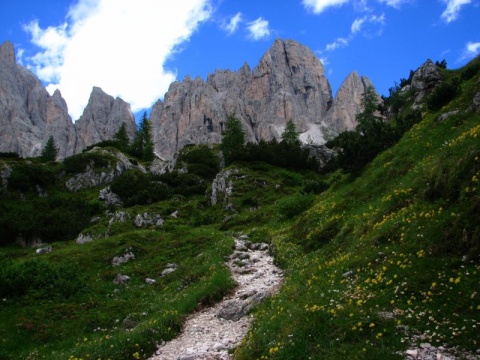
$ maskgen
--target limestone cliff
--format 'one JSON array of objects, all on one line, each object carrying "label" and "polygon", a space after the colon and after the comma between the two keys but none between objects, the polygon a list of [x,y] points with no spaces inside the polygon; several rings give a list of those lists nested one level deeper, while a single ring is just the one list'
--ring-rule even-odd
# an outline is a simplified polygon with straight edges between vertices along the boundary
[{"label": "limestone cliff", "polygon": [[355,72],[349,77],[334,101],[329,83],[325,76],[323,65],[311,50],[295,41],[278,39],[264,55],[257,66],[252,71],[247,63],[239,71],[217,70],[204,81],[200,78],[193,79],[187,76],[182,82],[174,82],[170,87],[163,101],[158,101],[153,108],[150,118],[152,123],[156,153],[164,158],[171,158],[176,151],[187,144],[196,143],[217,143],[221,141],[222,128],[229,115],[233,113],[242,121],[248,142],[280,137],[288,120],[292,120],[301,134],[300,138],[305,143],[324,144],[327,133],[333,133],[354,127],[355,114],[359,111],[360,97],[369,81],[365,78],[360,78]]},{"label": "limestone cliff", "polygon": [[0,47],[0,152],[15,152],[24,157],[38,156],[49,137],[53,136],[61,158],[72,154],[76,139],[74,126],[67,110],[66,104],[58,91],[51,97],[42,84],[33,73],[16,63],[14,48],[10,42],[5,42]]},{"label": "limestone cliff", "polygon": [[125,123],[129,137],[133,139],[136,132],[136,127],[134,118],[130,109],[130,105],[118,97],[114,99],[113,97],[107,94],[100,87],[94,87],[90,96],[89,101],[81,117],[75,124],[77,132],[77,142],[74,152],[78,153],[86,147],[105,140],[113,139],[114,135],[123,123]]},{"label": "limestone cliff", "polygon": [[22,157],[34,157],[39,156],[49,137],[53,136],[58,151],[58,158],[63,158],[82,151],[87,146],[106,140],[110,140],[124,122],[127,127],[127,132],[132,140],[136,131],[136,125],[128,104],[119,98],[115,99],[105,93],[99,88],[93,88],[89,102],[81,118],[74,124],[68,113],[67,105],[58,89],[52,96],[48,93],[38,78],[31,72],[16,62],[14,47],[10,42],[5,42],[0,47],[0,152],[16,152]]}]

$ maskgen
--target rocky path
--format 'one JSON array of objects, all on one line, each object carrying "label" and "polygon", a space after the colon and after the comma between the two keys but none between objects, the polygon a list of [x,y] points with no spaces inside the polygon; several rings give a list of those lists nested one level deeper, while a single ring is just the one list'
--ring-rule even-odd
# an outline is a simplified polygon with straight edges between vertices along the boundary
[{"label": "rocky path", "polygon": [[267,244],[253,244],[248,241],[248,237],[244,235],[235,240],[235,250],[229,258],[227,265],[231,271],[232,276],[238,285],[234,292],[213,307],[207,308],[192,315],[187,319],[179,336],[171,341],[160,346],[151,360],[183,360],[206,359],[230,359],[229,350],[235,348],[247,334],[251,319],[248,313],[258,302],[278,291],[283,277],[282,271],[273,264],[273,259],[269,254],[269,248]]}]

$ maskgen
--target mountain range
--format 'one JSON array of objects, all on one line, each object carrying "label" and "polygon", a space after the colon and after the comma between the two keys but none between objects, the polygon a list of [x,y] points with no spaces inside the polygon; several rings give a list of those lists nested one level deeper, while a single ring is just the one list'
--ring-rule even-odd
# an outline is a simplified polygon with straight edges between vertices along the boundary
[{"label": "mountain range", "polygon": [[[288,120],[294,121],[303,143],[322,144],[330,137],[346,129],[355,128],[355,116],[360,110],[362,95],[367,87],[372,85],[369,79],[352,72],[345,80],[334,97],[322,63],[311,50],[295,41],[277,39],[260,60],[258,65],[252,70],[247,63],[237,71],[227,70],[215,70],[205,81],[199,77],[193,79],[188,76],[183,80],[172,83],[163,100],[158,100],[153,107],[150,116],[155,152],[162,159],[171,159],[176,151],[189,144],[220,143],[222,136],[223,125],[229,115],[234,113],[242,122],[248,141],[267,140],[280,137]],[[53,135],[60,159],[80,152],[88,146],[111,138],[124,122],[129,136],[132,140],[136,132],[135,120],[128,103],[105,93],[100,87],[94,87],[82,116],[74,122],[68,113],[68,107],[59,90],[50,95],[41,82],[32,72],[16,62],[14,45],[6,40],[0,47],[0,152],[16,152],[22,157],[34,157],[39,156],[48,139]]]}]

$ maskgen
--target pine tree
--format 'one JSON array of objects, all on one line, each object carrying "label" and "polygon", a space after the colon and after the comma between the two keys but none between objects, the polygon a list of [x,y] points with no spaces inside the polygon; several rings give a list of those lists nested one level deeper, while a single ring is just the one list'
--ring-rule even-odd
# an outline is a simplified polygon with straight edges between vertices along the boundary
[{"label": "pine tree", "polygon": [[58,154],[58,149],[56,148],[53,136],[50,136],[41,153],[41,158],[42,162],[55,161]]},{"label": "pine tree", "polygon": [[154,158],[154,148],[149,119],[148,121],[146,112],[144,112],[141,122],[140,122],[136,137],[132,145],[131,153],[135,156],[145,161],[152,161]]},{"label": "pine tree", "polygon": [[129,147],[129,140],[127,132],[125,123],[122,123],[122,124],[118,131],[114,134],[114,138],[113,139],[118,149],[123,152],[127,152]]},{"label": "pine tree", "polygon": [[228,118],[224,128],[222,141],[221,146],[225,160],[225,164],[230,164],[237,159],[238,159],[242,152],[243,147],[245,140],[245,133],[243,129],[241,121],[232,113]]},{"label": "pine tree", "polygon": [[289,120],[286,125],[285,129],[281,136],[281,141],[287,144],[292,145],[300,145],[300,143],[296,129],[296,127],[292,120]]}]

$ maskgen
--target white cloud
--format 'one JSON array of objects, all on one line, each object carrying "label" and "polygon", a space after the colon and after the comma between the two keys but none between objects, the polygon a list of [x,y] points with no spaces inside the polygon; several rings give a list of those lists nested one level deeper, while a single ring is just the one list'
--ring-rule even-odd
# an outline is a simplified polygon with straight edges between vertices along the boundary
[{"label": "white cloud", "polygon": [[237,14],[232,17],[228,23],[224,27],[228,34],[234,34],[237,29],[239,24],[243,21],[241,12],[238,12]]},{"label": "white cloud", "polygon": [[460,59],[460,61],[470,59],[476,56],[480,53],[480,42],[474,42],[476,43],[470,42],[468,42],[465,46],[465,48],[462,55]]},{"label": "white cloud", "polygon": [[408,3],[412,1],[413,0],[377,0],[381,3],[385,3],[387,5],[398,9],[402,5],[406,3]]},{"label": "white cloud", "polygon": [[78,119],[87,103],[93,86],[98,86],[111,95],[120,97],[130,103],[134,112],[150,107],[154,102],[163,96],[171,82],[175,79],[175,74],[164,68],[164,64],[178,49],[181,44],[187,41],[201,23],[209,19],[212,13],[209,0],[177,0],[174,7],[169,2],[145,0],[81,0],[71,8],[65,23],[57,27],[40,28],[37,22],[29,23],[24,29],[31,35],[31,41],[42,50],[27,60],[27,63],[47,85],[48,91],[59,88],[69,107],[69,111],[73,119]]},{"label": "white cloud", "polygon": [[260,17],[254,21],[250,22],[247,24],[247,28],[250,34],[250,37],[254,39],[254,40],[258,40],[269,36],[270,35],[269,22],[261,17]]},{"label": "white cloud", "polygon": [[305,8],[311,11],[316,14],[319,14],[328,8],[328,7],[344,5],[342,4],[349,2],[349,0],[302,0],[302,4],[303,4]]},{"label": "white cloud", "polygon": [[378,24],[382,24],[382,26],[385,22],[385,15],[383,14],[379,16],[375,15],[368,15],[361,18],[359,18],[355,19],[351,26],[351,33],[354,34],[360,31],[364,25],[365,24],[369,23]]},{"label": "white cloud", "polygon": [[346,47],[349,43],[350,39],[346,38],[337,38],[333,43],[327,44],[325,50],[328,51],[332,51],[338,48],[342,47]]},{"label": "white cloud", "polygon": [[458,18],[460,10],[462,6],[471,3],[471,0],[444,0],[444,1],[447,5],[447,7],[441,15],[441,17],[445,22],[449,23],[454,21]]}]

